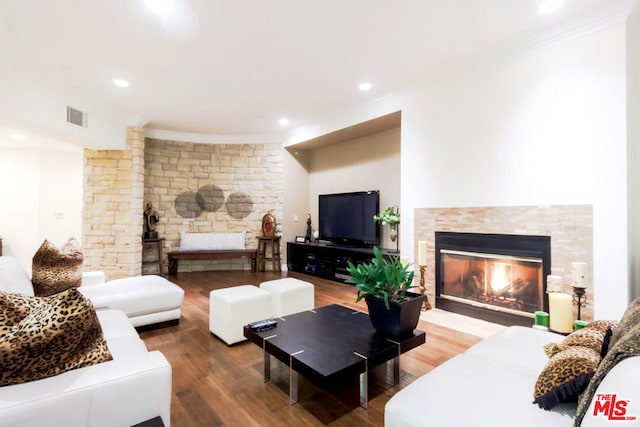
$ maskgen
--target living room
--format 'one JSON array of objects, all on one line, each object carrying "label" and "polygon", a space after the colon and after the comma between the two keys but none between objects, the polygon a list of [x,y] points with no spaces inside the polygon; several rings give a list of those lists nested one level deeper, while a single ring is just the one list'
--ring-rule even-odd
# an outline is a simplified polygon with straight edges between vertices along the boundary
[{"label": "living room", "polygon": [[[277,147],[281,172],[262,181],[267,190],[256,187],[254,213],[242,227],[258,231],[257,218],[273,208],[282,227],[283,243],[305,234],[307,213],[317,225],[317,194],[324,192],[382,189],[382,206],[398,204],[402,217],[399,240],[402,255],[417,260],[418,241],[432,239],[415,228],[417,212],[424,209],[491,207],[516,207],[591,206],[593,242],[589,279],[594,318],[618,318],[632,299],[640,293],[638,259],[640,236],[638,187],[640,179],[634,166],[640,158],[638,139],[640,125],[632,120],[640,108],[640,85],[634,77],[640,68],[640,51],[637,46],[640,11],[627,7],[612,11],[560,33],[552,32],[516,45],[508,55],[472,57],[464,65],[448,68],[389,95],[351,108],[341,108],[286,133],[280,142],[257,140],[256,144]],[[13,200],[0,209],[0,223],[12,226],[0,231],[6,253],[17,256],[27,268],[34,251],[46,236],[59,243],[69,236],[91,236],[89,217],[107,226],[121,206],[95,208],[86,203],[87,161],[119,150],[128,151],[130,141],[144,158],[147,148],[162,140],[196,146],[201,144],[193,137],[132,126],[129,137],[117,133],[123,128],[110,128],[109,135],[118,134],[118,148],[87,147],[87,152],[75,145],[56,142],[56,148],[2,149],[0,172],[3,182],[18,183],[1,189],[3,200]],[[175,243],[178,232],[201,228],[203,223],[228,222],[221,213],[184,220],[170,210],[172,200],[163,200],[153,189],[143,184],[144,193],[136,193],[136,207],[127,211],[127,237],[101,231],[86,243],[89,267],[106,270],[115,277],[128,274],[139,267],[142,250],[129,248],[138,244],[143,212],[137,210],[150,197],[160,212],[160,232],[166,237],[169,220],[181,219],[169,233]],[[361,172],[358,167],[359,154],[348,147],[376,143],[371,135],[307,151],[306,142],[392,114],[399,114],[400,126],[382,133],[398,148],[384,154],[390,163],[371,167],[384,169],[384,173]],[[320,156],[327,152],[346,163],[328,181],[336,182],[351,174],[367,178],[327,190],[317,183],[326,178],[307,162],[309,156]],[[112,255],[134,253],[129,269],[114,270]],[[275,187],[279,195],[273,204],[259,198]],[[227,196],[235,191],[250,193],[246,188],[223,188]],[[568,274],[569,264],[557,266],[556,274]],[[200,184],[182,186],[179,191],[197,191]],[[110,178],[92,175],[96,183]]]},{"label": "living room", "polygon": [[[413,259],[421,236],[414,236],[414,212],[416,208],[516,206],[593,205],[593,297],[596,316],[611,316],[619,313],[634,292],[635,232],[635,170],[626,164],[634,164],[636,124],[630,120],[637,100],[635,82],[632,78],[637,51],[633,46],[633,14],[627,22],[618,14],[607,18],[608,27],[587,27],[573,33],[493,61],[481,61],[471,74],[466,68],[395,94],[375,103],[325,116],[323,121],[300,127],[288,133],[282,145],[289,150],[283,153],[282,198],[279,206],[269,207],[279,213],[285,242],[305,232],[305,218],[310,212],[315,225],[315,190],[302,184],[310,182],[309,174],[290,153],[297,144],[401,110],[400,167],[379,176],[399,181],[399,196],[383,192],[383,203],[398,204],[403,218],[400,233],[401,253]],[[29,183],[31,189],[5,188],[5,200],[26,199],[3,208],[7,224],[17,218],[25,224],[2,231],[6,246],[13,245],[14,253],[24,261],[46,234],[59,242],[66,235],[79,235],[80,196],[64,191],[65,203],[51,202],[53,175],[44,169],[51,158],[48,154],[28,157],[24,164],[7,155],[2,155],[7,164],[2,168],[5,182]],[[82,154],[72,145],[63,156],[74,166],[55,169],[61,181],[55,186],[80,191],[77,174],[73,179],[64,176],[61,171],[79,171]],[[41,183],[31,173],[27,179],[16,179],[16,175],[30,169],[36,156],[40,158]],[[344,190],[377,189],[387,180],[377,181],[369,172],[370,184]],[[62,225],[51,232],[50,223]]]}]

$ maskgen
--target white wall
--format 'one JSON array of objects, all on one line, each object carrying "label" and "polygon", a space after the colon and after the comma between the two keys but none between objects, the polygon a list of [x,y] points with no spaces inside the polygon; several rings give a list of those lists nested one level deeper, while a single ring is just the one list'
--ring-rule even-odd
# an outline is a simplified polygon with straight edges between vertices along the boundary
[{"label": "white wall", "polygon": [[[318,195],[356,191],[380,190],[380,211],[395,205],[400,206],[400,176],[399,172],[401,168],[400,149],[400,127],[363,137],[317,149],[310,152],[309,173],[309,207],[312,219],[312,227],[315,231],[318,226]],[[380,247],[395,248],[395,244],[389,239],[389,227],[381,227],[381,238]],[[303,218],[306,222],[307,215]]]},{"label": "white wall", "polygon": [[32,256],[46,237],[55,245],[61,245],[71,237],[81,238],[82,193],[83,173],[83,155],[82,148],[61,144],[53,148],[0,148],[0,180],[3,184],[0,189],[0,236],[3,240],[3,255],[13,256],[29,271],[31,270]]},{"label": "white wall", "polygon": [[[126,130],[129,125],[143,126],[145,121],[123,110],[116,110],[91,96],[56,92],[47,87],[46,83],[35,81],[29,76],[15,74],[11,67],[0,67],[0,91],[2,98],[0,105],[0,116],[3,126],[13,127],[25,132],[43,135],[49,138],[91,149],[126,149]],[[67,105],[87,113],[87,127],[70,124],[66,120],[66,111]]]},{"label": "white wall", "polygon": [[294,241],[296,236],[305,235],[306,231],[306,219],[309,212],[309,191],[308,152],[304,151],[289,153],[288,151],[283,154],[283,168],[284,172],[283,181],[283,218],[275,220],[283,225],[282,234],[282,263],[286,266],[286,242],[290,242]]},{"label": "white wall", "polygon": [[628,110],[628,157],[627,161],[628,173],[629,222],[630,232],[629,246],[630,250],[629,259],[629,268],[631,280],[630,291],[634,297],[640,297],[640,167],[640,123],[638,119],[640,115],[640,4],[637,4],[630,15],[627,27],[627,56]]},{"label": "white wall", "polygon": [[627,249],[627,131],[625,25],[619,24],[594,33],[579,35],[518,55],[513,55],[490,67],[475,68],[468,64],[466,69],[449,73],[448,78],[435,82],[427,82],[357,110],[337,112],[323,121],[292,131],[286,143],[294,143],[371,119],[374,112],[402,110],[401,141],[401,253],[414,258],[413,221],[415,208],[446,207],[586,204],[594,207],[594,314],[596,318],[619,318],[629,301]]},{"label": "white wall", "polygon": [[[422,88],[407,98],[402,107],[402,196],[405,219],[417,207],[589,204],[594,205],[594,310],[596,318],[618,318],[628,303],[626,201],[626,108],[625,25],[618,26],[576,39],[560,42],[514,58],[474,74]],[[403,248],[410,252],[413,232],[406,225],[403,230]]]}]

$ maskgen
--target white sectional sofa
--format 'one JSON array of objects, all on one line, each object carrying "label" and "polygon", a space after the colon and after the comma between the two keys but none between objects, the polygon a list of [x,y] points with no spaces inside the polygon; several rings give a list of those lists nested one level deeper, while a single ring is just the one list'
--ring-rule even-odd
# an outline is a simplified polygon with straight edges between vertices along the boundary
[{"label": "white sectional sofa", "polygon": [[52,377],[25,383],[0,387],[0,427],[30,427],[53,426],[76,427],[109,427],[130,426],[160,416],[165,426],[170,426],[172,374],[171,366],[161,352],[155,351],[149,352],[125,314],[118,310],[98,310],[97,314],[113,360],[66,372]]},{"label": "white sectional sofa", "polygon": [[[542,349],[546,343],[563,341],[564,336],[531,328],[512,326],[485,339],[472,347],[466,352],[451,359],[419,378],[392,397],[387,403],[385,409],[385,427],[454,426],[496,427],[573,426],[577,403],[562,403],[547,412],[532,403],[534,387],[538,376],[549,360]],[[619,399],[629,400],[627,415],[638,417],[635,422],[618,421],[618,425],[635,425],[640,418],[640,357],[630,357],[623,360],[611,370],[597,388],[596,393],[614,395]],[[602,409],[594,416],[595,397],[581,423],[583,427],[617,425],[606,417]]]},{"label": "white sectional sofa", "polygon": [[[94,305],[112,360],[69,371],[50,377],[28,382],[0,387],[0,427],[60,426],[69,427],[106,427],[131,426],[159,416],[166,427],[170,425],[172,374],[171,366],[161,352],[153,351],[149,352],[134,327],[181,317],[179,308],[184,295],[183,289],[158,276],[147,276],[104,283],[104,274],[89,274],[86,282],[79,289]],[[0,291],[33,296],[33,287],[27,273],[13,257],[1,256],[0,261]]]},{"label": "white sectional sofa", "polygon": [[[134,327],[138,327],[170,321],[179,321],[181,314],[180,308],[184,298],[184,291],[179,286],[160,276],[152,275],[134,277],[105,281],[105,276],[103,272],[87,272],[82,274],[82,284],[78,289],[82,294],[89,298],[97,309],[106,308],[121,310],[128,316]],[[0,256],[0,290],[33,296],[34,292],[32,284],[27,272],[12,256]]]}]

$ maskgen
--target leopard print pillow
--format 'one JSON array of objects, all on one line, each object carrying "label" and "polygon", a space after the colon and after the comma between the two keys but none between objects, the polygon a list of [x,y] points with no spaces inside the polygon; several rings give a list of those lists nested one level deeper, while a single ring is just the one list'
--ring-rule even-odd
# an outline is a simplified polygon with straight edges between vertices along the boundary
[{"label": "leopard print pillow", "polygon": [[8,333],[23,319],[30,313],[32,309],[39,307],[44,303],[44,299],[31,297],[16,293],[0,292],[0,336],[3,336]]},{"label": "leopard print pillow", "polygon": [[78,241],[74,238],[70,238],[68,242],[59,249],[54,246],[46,239],[33,257],[32,270],[32,280],[35,296],[47,296],[55,294],[71,287],[77,287],[81,285],[83,255],[80,249]]},{"label": "leopard print pillow", "polygon": [[553,355],[536,381],[534,392],[534,402],[541,408],[548,410],[563,402],[577,399],[578,394],[585,389],[598,366],[601,359],[599,353],[587,347],[572,346]]},{"label": "leopard print pillow", "polygon": [[534,401],[539,407],[548,410],[563,402],[576,400],[580,392],[584,390],[593,376],[602,358],[601,352],[606,333],[607,332],[599,328],[584,328],[576,331],[567,336],[561,343],[550,343],[543,348],[549,359],[548,363],[538,377],[534,389]]},{"label": "leopard print pillow", "polygon": [[12,293],[0,292],[0,364],[0,386],[29,382],[56,375],[75,369],[107,361],[112,359],[93,306],[90,301],[74,287],[50,297],[29,297]]},{"label": "leopard print pillow", "polygon": [[547,356],[550,358],[555,354],[570,347],[586,347],[595,351],[599,354],[601,353],[603,341],[607,330],[603,330],[586,327],[585,328],[577,330],[569,335],[560,343],[552,343],[545,345],[544,349]]}]

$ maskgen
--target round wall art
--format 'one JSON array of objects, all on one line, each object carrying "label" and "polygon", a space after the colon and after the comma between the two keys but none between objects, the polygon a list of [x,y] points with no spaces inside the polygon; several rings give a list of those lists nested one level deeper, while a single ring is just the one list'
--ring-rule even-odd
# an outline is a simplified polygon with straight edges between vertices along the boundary
[{"label": "round wall art", "polygon": [[214,185],[207,185],[199,188],[197,195],[199,196],[197,199],[198,203],[203,202],[199,205],[203,210],[209,212],[213,212],[217,211],[224,205],[225,199],[224,193],[222,189]]},{"label": "round wall art", "polygon": [[177,214],[184,218],[195,218],[199,216],[202,212],[203,208],[202,207],[205,203],[201,196],[197,193],[192,191],[188,191],[179,194],[176,198],[174,204]]},{"label": "round wall art", "polygon": [[236,192],[231,194],[228,198],[226,202],[226,209],[228,214],[233,218],[238,219],[242,219],[248,216],[252,211],[253,207],[253,203],[250,197],[246,193]]}]

